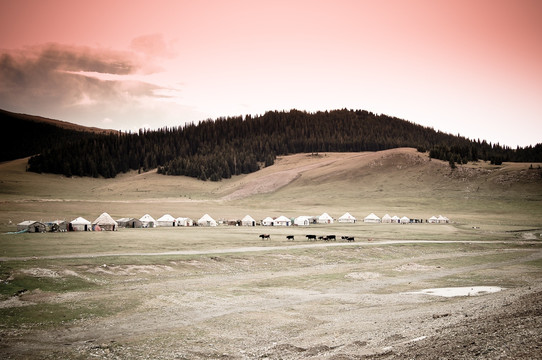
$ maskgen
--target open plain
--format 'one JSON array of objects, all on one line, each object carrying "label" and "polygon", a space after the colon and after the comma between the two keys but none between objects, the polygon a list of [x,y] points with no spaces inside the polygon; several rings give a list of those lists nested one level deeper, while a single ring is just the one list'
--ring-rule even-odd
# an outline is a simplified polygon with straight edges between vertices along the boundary
[{"label": "open plain", "polygon": [[[269,359],[536,358],[542,353],[542,174],[538,164],[509,164],[496,167],[480,161],[453,169],[412,149],[396,149],[374,153],[300,154],[278,158],[274,166],[216,183],[150,173],[127,173],[112,179],[67,178],[56,175],[26,173],[24,159],[0,164],[0,353],[4,359]],[[9,234],[19,221],[86,218],[92,221],[105,210],[115,218],[170,215],[198,218],[207,212],[216,219],[239,219],[248,214],[259,220],[265,217],[330,214],[336,219],[347,211],[358,218],[357,224],[312,225],[307,227],[238,227],[234,226],[138,229],[121,229],[115,232],[85,232],[30,234]],[[450,224],[368,224],[361,221],[370,212],[426,219],[439,213],[451,219]],[[446,297],[417,293],[423,289],[471,287],[474,291],[466,296]],[[338,241],[306,241],[306,234],[337,235]],[[499,292],[475,293],[477,286],[499,287]],[[340,236],[354,236],[355,242],[342,242]],[[259,239],[260,233],[269,233],[270,240]]]}]

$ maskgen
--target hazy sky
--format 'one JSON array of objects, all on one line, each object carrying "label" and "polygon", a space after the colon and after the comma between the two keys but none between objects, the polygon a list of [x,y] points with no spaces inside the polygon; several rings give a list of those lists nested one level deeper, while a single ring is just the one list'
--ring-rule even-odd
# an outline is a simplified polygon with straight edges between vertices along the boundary
[{"label": "hazy sky", "polygon": [[86,125],[125,130],[181,125],[185,122],[232,115],[261,114],[269,110],[329,110],[341,108],[362,109],[398,117],[444,131],[512,146],[542,143],[542,0],[328,0],[167,1],[99,0],[0,0],[0,109],[39,115]]}]

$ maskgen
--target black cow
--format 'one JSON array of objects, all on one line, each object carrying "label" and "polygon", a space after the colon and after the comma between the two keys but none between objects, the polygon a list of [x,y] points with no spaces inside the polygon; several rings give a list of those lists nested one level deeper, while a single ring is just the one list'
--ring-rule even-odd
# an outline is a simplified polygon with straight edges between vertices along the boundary
[{"label": "black cow", "polygon": [[353,237],[346,237],[346,240],[350,242],[354,242],[355,240],[355,238]]},{"label": "black cow", "polygon": [[332,240],[336,241],[336,235],[327,235],[326,238],[327,236],[327,240]]},{"label": "black cow", "polygon": [[289,235],[285,237],[288,239],[286,240],[294,240],[294,235]]},{"label": "black cow", "polygon": [[316,240],[316,235],[306,235],[306,238],[309,240]]},{"label": "black cow", "polygon": [[262,240],[266,239],[270,239],[270,235],[268,234],[260,234],[259,236]]}]

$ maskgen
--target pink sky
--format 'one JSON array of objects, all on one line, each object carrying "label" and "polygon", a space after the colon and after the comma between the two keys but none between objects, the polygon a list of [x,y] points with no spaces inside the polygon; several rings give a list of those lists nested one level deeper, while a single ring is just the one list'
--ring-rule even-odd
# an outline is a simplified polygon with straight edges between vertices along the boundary
[{"label": "pink sky", "polygon": [[55,118],[80,124],[126,130],[180,125],[186,122],[233,115],[261,114],[269,110],[330,110],[339,108],[362,109],[394,116],[444,131],[512,146],[542,143],[542,2],[538,0],[473,0],[289,1],[146,1],[0,0],[0,108]]}]

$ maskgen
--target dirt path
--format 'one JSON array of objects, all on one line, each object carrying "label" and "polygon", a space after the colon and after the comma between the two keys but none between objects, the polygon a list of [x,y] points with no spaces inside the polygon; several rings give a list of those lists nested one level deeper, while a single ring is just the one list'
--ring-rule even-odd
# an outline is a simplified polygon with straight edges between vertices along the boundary
[{"label": "dirt path", "polygon": [[[119,256],[133,257],[152,256],[185,255],[206,255],[234,253],[243,253],[269,251],[278,251],[317,248],[338,247],[349,247],[372,246],[402,244],[450,244],[454,243],[461,244],[517,244],[517,241],[512,240],[508,241],[484,241],[470,240],[466,241],[456,240],[444,240],[440,241],[428,240],[385,240],[383,241],[359,242],[336,242],[284,245],[253,247],[246,247],[202,250],[186,250],[162,252],[150,252],[114,253],[110,252],[104,253],[87,253],[43,256],[21,257],[0,257],[0,262],[11,261],[24,261],[40,259],[49,259],[92,258]],[[523,241],[522,244],[537,244],[540,242],[532,241],[534,242]]]}]

